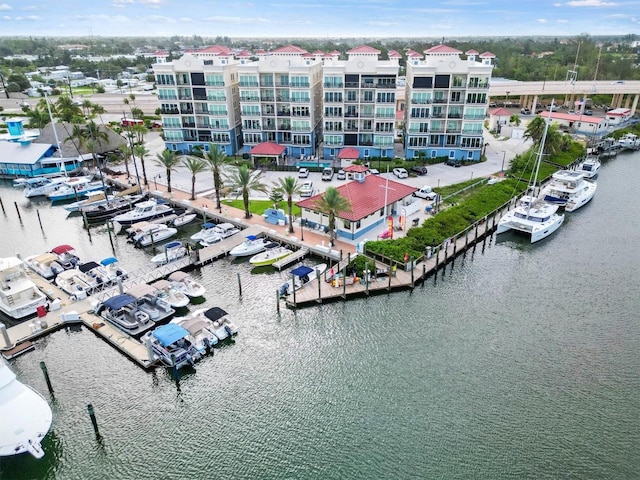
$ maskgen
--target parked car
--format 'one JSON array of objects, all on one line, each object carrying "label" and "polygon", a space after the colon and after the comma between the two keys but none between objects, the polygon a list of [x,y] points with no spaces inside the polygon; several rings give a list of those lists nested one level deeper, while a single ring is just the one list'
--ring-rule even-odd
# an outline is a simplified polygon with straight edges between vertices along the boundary
[{"label": "parked car", "polygon": [[416,166],[411,167],[411,171],[419,175],[426,175],[428,170],[426,166],[418,165],[414,165]]},{"label": "parked car", "polygon": [[584,115],[588,116],[592,116],[593,114],[592,110],[585,110],[584,113]]},{"label": "parked car", "polygon": [[557,111],[559,107],[556,105],[549,105],[548,107],[547,105],[547,110],[553,112],[557,112]]},{"label": "parked car", "polygon": [[531,114],[531,110],[528,108],[522,108],[520,112],[521,112],[521,114],[525,115],[529,115]]},{"label": "parked car", "polygon": [[337,174],[337,179],[340,180],[345,180],[346,178],[346,172],[342,169],[340,169]]},{"label": "parked car", "polygon": [[305,182],[304,182],[300,188],[300,196],[303,197],[311,197],[313,193],[313,182],[309,181]]},{"label": "parked car", "polygon": [[309,169],[307,168],[300,168],[298,172],[298,177],[301,178],[307,178],[309,175]]},{"label": "parked car", "polygon": [[576,114],[575,113],[575,111],[573,110],[569,110],[568,109],[567,114],[572,115]]},{"label": "parked car", "polygon": [[20,102],[19,106],[23,108],[30,108],[30,104],[28,102],[24,101],[22,102]]},{"label": "parked car", "polygon": [[372,174],[379,175],[380,173],[377,169],[373,168],[374,169],[369,169],[369,173]]},{"label": "parked car", "polygon": [[461,161],[454,158],[448,158],[445,163],[447,164],[445,165],[456,167],[461,167],[462,165]]},{"label": "parked car", "polygon": [[325,167],[322,172],[321,180],[326,181],[331,181],[333,177],[334,173],[333,169],[329,167]]},{"label": "parked car", "polygon": [[393,169],[393,173],[396,177],[400,179],[404,178],[408,178],[408,173],[406,169],[398,167],[397,167]]},{"label": "parked car", "polygon": [[429,200],[433,200],[437,197],[437,193],[433,191],[432,187],[428,186],[423,186],[423,187],[415,191],[412,195],[417,197],[422,198]]}]

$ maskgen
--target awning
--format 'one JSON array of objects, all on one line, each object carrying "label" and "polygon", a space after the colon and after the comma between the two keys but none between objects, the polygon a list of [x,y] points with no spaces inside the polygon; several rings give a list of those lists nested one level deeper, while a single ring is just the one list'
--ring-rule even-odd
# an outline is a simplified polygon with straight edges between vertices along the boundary
[{"label": "awning", "polygon": [[314,272],[314,269],[304,265],[291,270],[291,274],[300,277],[305,277],[303,276],[308,275],[313,272]]},{"label": "awning", "polygon": [[163,325],[155,329],[152,334],[158,341],[162,346],[166,347],[189,335],[189,333],[186,329],[181,326],[177,324],[169,323],[170,324]]},{"label": "awning", "polygon": [[120,309],[125,306],[136,302],[135,298],[129,295],[125,294],[120,294],[122,295],[117,295],[104,301],[104,306],[112,310],[116,310]]},{"label": "awning", "polygon": [[217,307],[212,307],[204,312],[205,317],[212,321],[216,321],[223,317],[227,315],[227,312],[222,309],[223,308]]}]

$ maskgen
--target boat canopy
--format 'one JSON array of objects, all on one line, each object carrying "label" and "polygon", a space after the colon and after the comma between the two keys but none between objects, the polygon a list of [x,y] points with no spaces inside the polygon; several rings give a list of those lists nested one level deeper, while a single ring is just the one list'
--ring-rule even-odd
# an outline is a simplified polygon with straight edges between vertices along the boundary
[{"label": "boat canopy", "polygon": [[189,275],[182,271],[178,270],[178,271],[172,273],[168,278],[172,281],[181,281],[189,277],[187,276]]},{"label": "boat canopy", "polygon": [[114,257],[109,257],[104,259],[100,262],[103,266],[107,266],[118,262],[118,260]]},{"label": "boat canopy", "polygon": [[223,317],[227,315],[227,312],[222,309],[223,308],[217,307],[212,307],[204,312],[204,316],[207,318],[212,321],[216,321]]},{"label": "boat canopy", "polygon": [[85,263],[78,266],[78,268],[81,272],[85,273],[96,268],[100,266],[95,262],[91,261]]},{"label": "boat canopy", "polygon": [[291,274],[300,277],[305,277],[303,276],[308,275],[313,272],[314,272],[314,269],[304,265],[302,266],[301,266],[291,270]]},{"label": "boat canopy", "polygon": [[33,258],[32,261],[38,263],[47,264],[57,260],[57,257],[50,253],[44,253]]},{"label": "boat canopy", "polygon": [[146,295],[152,295],[152,296],[156,294],[157,290],[156,288],[150,285],[146,284],[141,284],[135,286],[128,290],[128,294],[138,299],[143,297]]},{"label": "boat canopy", "polygon": [[196,334],[204,329],[208,326],[208,323],[204,320],[200,318],[194,317],[181,322],[182,327],[188,330],[192,334]]},{"label": "boat canopy", "polygon": [[129,304],[137,302],[136,299],[130,295],[126,294],[120,294],[108,299],[104,301],[104,306],[112,310],[118,310]]},{"label": "boat canopy", "polygon": [[189,333],[186,329],[179,325],[172,323],[168,323],[170,324],[163,325],[155,329],[152,334],[158,341],[162,346],[166,347],[189,335]]},{"label": "boat canopy", "polygon": [[52,249],[52,253],[59,255],[65,253],[76,250],[71,246],[69,245],[64,244],[56,247]]},{"label": "boat canopy", "polygon": [[174,241],[170,242],[165,245],[165,249],[168,249],[177,248],[181,246],[182,246],[182,242],[178,241]]},{"label": "boat canopy", "polygon": [[254,241],[258,239],[258,237],[254,235],[250,235],[245,238],[249,241]]},{"label": "boat canopy", "polygon": [[215,227],[216,225],[215,223],[207,222],[205,223],[202,224],[203,229],[209,229]]},{"label": "boat canopy", "polygon": [[169,281],[162,279],[161,279],[151,284],[151,286],[159,290],[168,289],[172,288],[173,286]]}]

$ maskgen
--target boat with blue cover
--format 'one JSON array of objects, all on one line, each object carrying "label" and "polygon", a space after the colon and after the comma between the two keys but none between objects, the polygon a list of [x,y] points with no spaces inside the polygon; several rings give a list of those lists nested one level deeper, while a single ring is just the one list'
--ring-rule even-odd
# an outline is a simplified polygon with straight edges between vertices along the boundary
[{"label": "boat with blue cover", "polygon": [[270,240],[266,238],[260,237],[253,235],[248,235],[242,243],[234,247],[229,251],[229,255],[235,257],[252,256],[265,250],[270,242]]},{"label": "boat with blue cover", "polygon": [[98,310],[101,317],[125,333],[134,337],[138,337],[155,325],[148,314],[140,309],[136,298],[127,294],[120,294],[105,300],[102,305]]},{"label": "boat with blue cover", "polygon": [[167,366],[179,368],[189,365],[193,366],[195,362],[202,356],[197,348],[189,341],[189,331],[177,323],[170,323],[165,325],[162,325],[144,335],[141,340],[151,351],[154,356]]}]

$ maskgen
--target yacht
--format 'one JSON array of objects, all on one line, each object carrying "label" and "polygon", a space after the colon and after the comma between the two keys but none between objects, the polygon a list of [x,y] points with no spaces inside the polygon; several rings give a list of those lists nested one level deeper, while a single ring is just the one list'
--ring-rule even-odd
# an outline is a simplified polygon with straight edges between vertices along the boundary
[{"label": "yacht", "polygon": [[70,296],[72,300],[80,300],[85,298],[90,294],[92,289],[91,286],[82,279],[78,277],[78,271],[74,269],[70,269],[59,273],[55,278],[55,284]]},{"label": "yacht", "polygon": [[260,238],[253,235],[248,235],[245,239],[241,244],[237,245],[230,250],[229,253],[230,256],[237,257],[252,256],[265,250],[270,242],[271,241],[265,238]]},{"label": "yacht", "polygon": [[104,184],[101,180],[92,181],[89,177],[74,177],[66,179],[59,188],[45,195],[53,202],[62,201],[87,197],[90,193],[98,191],[104,192],[106,188]]},{"label": "yacht", "polygon": [[178,230],[161,223],[158,224],[145,222],[136,223],[135,229],[128,235],[131,241],[138,247],[144,247],[152,245],[167,239],[177,234]]},{"label": "yacht", "polygon": [[16,257],[9,257],[5,258],[0,258],[0,310],[10,317],[18,319],[37,313],[39,307],[46,306],[48,299],[29,278],[25,269],[25,265],[23,261]]},{"label": "yacht", "polygon": [[63,176],[61,177],[55,177],[51,178],[47,177],[39,177],[27,179],[23,182],[24,186],[23,195],[28,198],[39,196],[44,196],[56,190],[61,187],[68,177]]},{"label": "yacht", "polygon": [[48,281],[52,281],[58,273],[64,271],[64,268],[57,262],[57,256],[48,252],[43,254],[26,257],[24,261],[29,268]]},{"label": "yacht", "polygon": [[202,240],[207,236],[211,234],[211,232],[216,226],[216,224],[211,222],[206,222],[202,224],[202,228],[197,232],[191,236],[191,240],[198,242]]},{"label": "yacht", "polygon": [[170,323],[165,325],[162,325],[144,335],[141,339],[154,356],[167,366],[179,368],[189,365],[193,366],[196,361],[202,357],[201,353],[192,343],[189,339],[189,332],[180,325],[174,323]]},{"label": "yacht", "polygon": [[618,143],[621,149],[637,150],[640,149],[640,137],[637,135],[629,132],[618,139]]},{"label": "yacht", "polygon": [[113,257],[108,257],[100,261],[102,271],[110,282],[115,282],[119,279],[123,280],[127,278],[128,276],[127,272],[121,266],[117,258]]},{"label": "yacht", "polygon": [[2,428],[0,428],[0,456],[10,456],[28,452],[36,458],[41,458],[45,455],[40,443],[51,427],[53,415],[48,402],[35,390],[19,381],[4,360],[0,358],[0,418],[2,418]]},{"label": "yacht", "polygon": [[150,261],[154,264],[158,266],[166,264],[172,262],[181,258],[188,254],[188,249],[184,246],[182,242],[178,241],[173,241],[164,245],[164,251],[152,257]]},{"label": "yacht", "polygon": [[97,223],[104,222],[120,214],[131,211],[135,205],[145,198],[147,194],[128,194],[122,195],[123,191],[118,194],[114,195],[114,198],[105,204],[97,204],[93,203],[81,207],[80,211],[87,220],[88,223]]},{"label": "yacht", "polygon": [[590,201],[594,196],[597,186],[597,182],[590,182],[585,180],[583,174],[577,171],[564,170],[553,173],[551,182],[547,186],[542,189],[540,196],[544,201],[565,207],[566,211],[571,212],[576,210]]},{"label": "yacht", "polygon": [[230,223],[225,222],[219,224],[214,228],[218,233],[222,239],[227,238],[235,234],[240,232],[240,229],[234,225]]},{"label": "yacht", "polygon": [[596,178],[599,172],[601,165],[601,163],[597,156],[593,155],[587,155],[583,161],[579,163],[576,170],[581,173],[587,179],[592,179]]},{"label": "yacht", "polygon": [[122,213],[113,217],[113,221],[118,223],[121,225],[129,226],[135,223],[168,216],[174,213],[174,209],[168,205],[158,203],[156,199],[151,199],[135,204],[134,209],[128,212]]},{"label": "yacht", "polygon": [[100,316],[107,321],[125,333],[132,336],[137,337],[153,327],[155,324],[150,318],[148,314],[139,309],[137,300],[133,296],[125,294],[120,294],[106,300],[98,310]]},{"label": "yacht", "polygon": [[195,311],[193,315],[195,317],[202,317],[212,322],[212,326],[213,332],[220,342],[229,338],[230,338],[238,333],[238,329],[236,325],[231,322],[226,311],[219,307],[212,307],[212,308]]},{"label": "yacht", "polygon": [[92,261],[78,265],[76,277],[85,283],[90,286],[92,292],[97,289],[103,288],[111,283],[111,280],[100,264]]},{"label": "yacht", "polygon": [[214,333],[216,329],[213,322],[203,315],[192,314],[192,315],[185,317],[179,317],[171,320],[171,322],[179,325],[186,329],[189,333],[189,339],[199,352],[204,356],[213,346],[217,345],[219,341],[217,337]]}]

